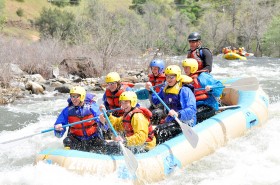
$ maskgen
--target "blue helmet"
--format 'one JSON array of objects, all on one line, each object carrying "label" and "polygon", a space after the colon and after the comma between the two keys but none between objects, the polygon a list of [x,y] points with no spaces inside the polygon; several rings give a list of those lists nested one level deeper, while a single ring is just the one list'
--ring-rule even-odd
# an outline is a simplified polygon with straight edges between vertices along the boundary
[{"label": "blue helmet", "polygon": [[150,62],[150,67],[158,67],[159,69],[159,74],[163,73],[164,71],[165,66],[165,62],[163,60],[157,59],[155,59]]}]

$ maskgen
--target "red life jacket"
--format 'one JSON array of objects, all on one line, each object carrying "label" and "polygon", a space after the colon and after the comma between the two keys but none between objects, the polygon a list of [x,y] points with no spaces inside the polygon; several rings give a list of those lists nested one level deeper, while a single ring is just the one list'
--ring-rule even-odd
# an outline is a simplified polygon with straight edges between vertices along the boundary
[{"label": "red life jacket", "polygon": [[[150,82],[152,83],[152,87],[153,86],[161,84],[165,82],[166,78],[164,73],[160,74],[157,76],[152,75],[154,74],[150,74],[148,75],[149,79],[149,83]],[[159,86],[155,88],[155,91],[158,92],[160,91],[161,87],[162,86]]]},{"label": "red life jacket", "polygon": [[[97,123],[93,120],[90,121],[81,123],[82,124],[77,124],[70,127],[69,132],[74,135],[81,136],[85,136],[84,132],[85,130],[86,135],[89,136],[93,135],[97,130]],[[94,117],[92,113],[87,111],[84,111],[89,113],[86,116],[82,117],[76,116],[78,115],[70,114],[69,113],[68,119],[68,121],[69,123],[73,123],[79,121],[89,119]],[[70,113],[70,110],[69,112]]]},{"label": "red life jacket", "polygon": [[125,115],[123,117],[123,126],[125,131],[125,135],[128,137],[133,135],[134,133],[131,123],[131,120],[135,112],[136,113],[141,113],[147,118],[149,122],[148,131],[148,137],[146,141],[147,142],[149,142],[153,140],[154,134],[152,125],[150,121],[150,120],[152,116],[152,112],[148,109],[144,107],[135,107],[134,109]]},{"label": "red life jacket", "polygon": [[[112,110],[110,109],[115,109],[121,107],[119,103],[119,97],[122,93],[122,92],[126,91],[126,88],[129,87],[134,86],[134,84],[127,82],[121,82],[121,86],[118,91],[114,94],[108,89],[106,89],[105,93],[107,101],[109,105],[109,109]],[[119,117],[123,115],[124,111],[123,110],[119,110],[115,112],[119,113],[116,115],[114,115]]]},{"label": "red life jacket", "polygon": [[198,70],[202,70],[204,67],[202,56],[203,52],[202,54],[202,49],[207,49],[211,52],[207,47],[200,47],[194,50],[195,51],[188,50],[187,58],[192,58],[197,60],[198,64]]},{"label": "red life jacket", "polygon": [[201,58],[200,57],[199,51],[197,52],[198,49],[197,49],[193,51],[189,51],[187,57],[187,58],[191,58],[195,59],[198,63],[198,70],[204,69],[203,68],[203,62]]},{"label": "red life jacket", "polygon": [[198,78],[197,80],[199,74],[202,72],[206,72],[208,70],[200,70],[202,71],[198,71],[191,76],[193,79],[193,84],[195,92],[194,94],[195,94],[196,101],[204,100],[208,98],[209,96],[207,91],[205,90],[200,90],[196,91],[195,89],[197,89],[202,88],[200,82],[199,84]]}]

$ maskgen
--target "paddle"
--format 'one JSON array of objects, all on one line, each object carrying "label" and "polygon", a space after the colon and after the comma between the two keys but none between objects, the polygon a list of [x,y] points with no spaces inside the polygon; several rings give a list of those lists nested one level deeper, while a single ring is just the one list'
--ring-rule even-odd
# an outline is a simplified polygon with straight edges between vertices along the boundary
[{"label": "paddle", "polygon": [[[175,119],[181,128],[184,135],[189,142],[192,146],[194,148],[196,147],[199,139],[198,136],[189,125],[182,123],[175,115],[174,117]],[[154,90],[151,86],[150,90],[156,95],[159,100],[164,106],[167,110],[169,113],[170,109],[169,108],[165,103]]]},{"label": "paddle", "polygon": [[[250,77],[246,78],[240,79],[236,81],[231,84],[226,84],[223,86],[212,86],[211,89],[220,88],[233,88],[237,90],[244,91],[254,91],[258,89],[259,88],[259,84],[257,78],[255,77]],[[195,89],[195,91],[201,90],[205,90],[205,88],[197,88],[199,89]]]},{"label": "paddle", "polygon": [[232,105],[230,106],[225,106],[219,107],[219,110],[222,110],[235,108],[239,108],[242,106],[238,105]]},{"label": "paddle", "polygon": [[[128,169],[132,175],[135,175],[135,173],[138,167],[138,163],[134,155],[129,149],[125,147],[121,141],[119,141],[119,143],[121,147],[124,157],[126,165]],[[102,110],[105,118],[106,118],[107,121],[111,129],[112,130],[115,137],[118,137],[118,135],[114,128],[113,127],[106,113],[106,110],[103,108]]]},{"label": "paddle", "polygon": [[[136,94],[138,99],[141,100],[145,100],[149,98],[149,91],[146,89],[145,88],[135,91]],[[163,83],[153,86],[153,88],[165,85],[165,83]]]},{"label": "paddle", "polygon": [[110,113],[116,111],[121,110],[121,108],[120,108],[117,108],[108,110],[106,111]]},{"label": "paddle", "polygon": [[[54,130],[54,128],[49,128],[51,129],[44,130],[38,133],[33,134],[26,136],[11,140],[2,142],[0,144],[5,144],[21,140],[32,137],[36,135],[37,135],[49,132]],[[68,127],[71,126],[85,122],[93,120],[98,119],[98,117],[93,117],[95,118],[92,118],[76,122],[69,124],[63,125],[62,128]]]}]

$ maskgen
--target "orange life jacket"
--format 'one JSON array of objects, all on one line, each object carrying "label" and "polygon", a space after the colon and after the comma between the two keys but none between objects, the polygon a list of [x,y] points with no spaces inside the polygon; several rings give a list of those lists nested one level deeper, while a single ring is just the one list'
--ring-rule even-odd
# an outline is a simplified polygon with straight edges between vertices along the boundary
[{"label": "orange life jacket", "polygon": [[148,131],[148,137],[146,141],[147,142],[149,142],[153,140],[154,134],[152,125],[150,121],[150,120],[152,116],[152,112],[148,109],[144,107],[135,107],[133,110],[123,116],[123,126],[125,131],[125,135],[128,137],[133,135],[134,133],[131,123],[131,120],[134,114],[137,113],[141,113],[147,118],[149,122]]},{"label": "orange life jacket", "polygon": [[[161,74],[157,75],[159,76],[154,76],[153,74],[149,74],[148,76],[149,78],[149,82],[151,82],[153,87],[154,86],[161,84],[165,82],[166,78],[164,73]],[[157,86],[159,87],[155,87],[155,91],[158,92],[160,91],[161,87],[162,86]]]},{"label": "orange life jacket", "polygon": [[[77,136],[85,136],[85,134],[88,136],[90,136],[97,132],[97,123],[93,120],[90,121],[81,123],[82,124],[77,124],[70,127],[69,130],[70,133]],[[94,117],[90,110],[86,110],[83,112],[87,114],[83,117],[80,117],[76,115],[75,115],[74,111],[69,110],[68,122],[71,123],[72,123],[83,120],[89,119]],[[75,106],[71,106],[69,109],[73,108]]]},{"label": "orange life jacket", "polygon": [[194,88],[195,92],[194,94],[195,94],[196,101],[204,100],[208,98],[209,96],[207,91],[205,90],[197,90],[196,92],[195,88],[196,89],[202,88],[200,83],[199,83],[198,79],[197,79],[200,73],[202,72],[206,72],[208,70],[200,70],[202,71],[197,71],[197,72],[191,75],[191,76],[193,79],[193,84]]},{"label": "orange life jacket", "polygon": [[[126,91],[126,88],[129,87],[134,86],[134,84],[127,82],[121,82],[121,86],[118,91],[114,94],[108,89],[106,89],[105,93],[107,101],[109,105],[109,109],[112,110],[110,109],[115,109],[121,107],[119,103],[119,97],[122,93],[122,92]],[[114,115],[119,117],[122,116],[124,112],[122,111],[124,110],[118,110],[116,115]]]}]

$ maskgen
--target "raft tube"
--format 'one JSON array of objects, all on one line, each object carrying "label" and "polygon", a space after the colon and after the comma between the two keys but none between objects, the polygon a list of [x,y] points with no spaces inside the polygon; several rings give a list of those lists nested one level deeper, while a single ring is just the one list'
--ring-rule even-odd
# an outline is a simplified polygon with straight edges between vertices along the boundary
[{"label": "raft tube", "polygon": [[[59,149],[47,149],[40,152],[36,158],[36,162],[44,161],[46,163],[59,165],[69,170],[74,171],[80,174],[96,174],[102,175],[115,173],[120,178],[126,180],[133,180],[134,183],[154,183],[165,179],[177,168],[183,168],[192,163],[212,153],[220,147],[225,145],[231,139],[243,136],[250,129],[260,126],[266,122],[268,118],[268,110],[269,100],[267,96],[260,87],[255,91],[241,91],[231,88],[225,88],[223,92],[222,101],[224,105],[239,105],[239,108],[227,109],[204,121],[196,125],[193,129],[199,136],[199,140],[197,145],[194,149],[182,134],[157,146],[152,150],[146,153],[135,154],[138,164],[137,174],[131,175],[126,167],[123,155],[119,156],[98,154],[73,150]],[[225,79],[226,84],[230,84],[238,79]]]}]

